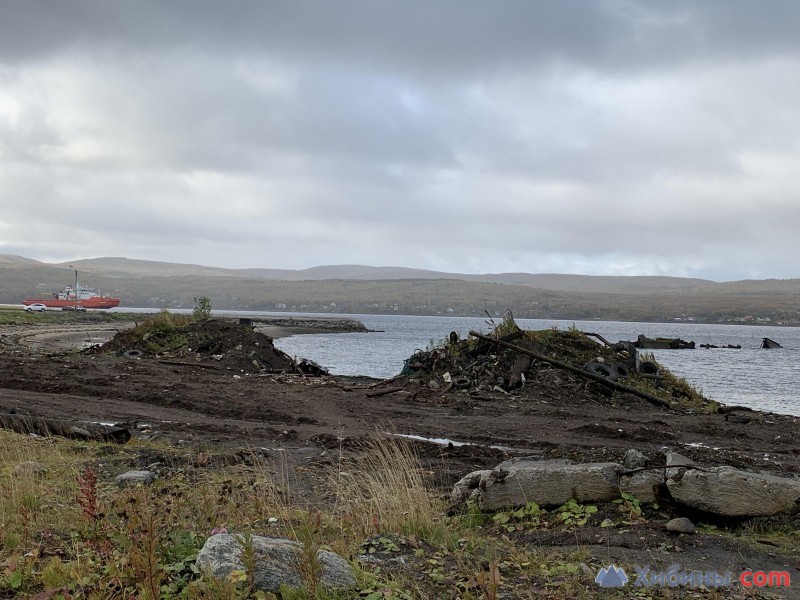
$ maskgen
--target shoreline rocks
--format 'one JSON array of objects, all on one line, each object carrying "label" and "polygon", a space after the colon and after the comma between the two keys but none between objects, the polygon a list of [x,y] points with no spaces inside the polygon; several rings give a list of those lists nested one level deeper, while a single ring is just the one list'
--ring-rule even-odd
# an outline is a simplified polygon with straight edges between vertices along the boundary
[{"label": "shoreline rocks", "polygon": [[[451,494],[451,512],[473,501],[481,510],[489,512],[523,506],[532,502],[544,508],[560,506],[571,500],[583,503],[606,503],[620,498],[625,491],[644,503],[654,503],[664,496],[687,508],[732,518],[770,516],[800,509],[800,480],[744,471],[728,466],[701,467],[677,453],[669,452],[657,465],[628,469],[616,463],[592,463],[576,464],[565,461],[545,461],[527,458],[514,459],[500,464],[492,470],[475,471],[465,476],[455,485]],[[647,465],[648,459],[638,453],[626,455],[626,464]]]}]

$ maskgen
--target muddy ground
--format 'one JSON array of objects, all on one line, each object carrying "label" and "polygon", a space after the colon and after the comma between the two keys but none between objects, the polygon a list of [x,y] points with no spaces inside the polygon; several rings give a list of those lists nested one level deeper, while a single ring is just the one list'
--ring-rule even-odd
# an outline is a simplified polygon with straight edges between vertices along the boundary
[{"label": "muddy ground", "polygon": [[[632,447],[652,456],[671,448],[705,465],[722,464],[784,476],[800,476],[800,417],[753,412],[749,423],[730,422],[723,414],[695,414],[692,410],[659,408],[634,395],[610,391],[604,386],[555,368],[543,368],[519,390],[509,393],[462,390],[437,391],[407,380],[384,382],[363,378],[321,377],[237,370],[215,360],[196,361],[191,357],[126,357],[117,353],[81,354],[74,351],[75,336],[96,342],[116,331],[45,332],[40,325],[33,331],[4,329],[0,353],[0,411],[48,417],[129,424],[135,437],[222,454],[253,448],[271,456],[280,455],[311,474],[328,466],[339,451],[349,452],[365,437],[377,431],[444,439],[444,443],[413,442],[443,492],[469,471],[492,467],[508,457],[528,455],[581,461],[618,460]],[[767,540],[763,545],[709,535],[675,537],[654,524],[629,532],[586,527],[579,535],[548,532],[534,540],[539,546],[582,547],[603,561],[626,559],[652,565],[679,563],[687,568],[741,571],[745,566],[789,570],[796,584],[800,584],[800,552],[795,541],[782,548]],[[784,518],[778,525],[794,532],[800,523],[796,517]],[[675,515],[667,505],[663,517]]]}]

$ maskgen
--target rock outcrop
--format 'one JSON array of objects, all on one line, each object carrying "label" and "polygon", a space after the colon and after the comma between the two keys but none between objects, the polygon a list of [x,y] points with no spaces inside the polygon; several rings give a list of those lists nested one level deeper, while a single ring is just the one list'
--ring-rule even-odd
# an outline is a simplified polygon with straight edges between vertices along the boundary
[{"label": "rock outcrop", "polygon": [[483,510],[492,511],[533,502],[542,507],[560,506],[571,499],[581,502],[604,502],[619,498],[619,473],[622,469],[619,464],[611,463],[572,464],[562,461],[538,461],[526,459],[519,459],[503,462],[487,475],[481,476],[478,493],[476,497],[478,506]]},{"label": "rock outcrop", "polygon": [[695,468],[667,480],[667,487],[672,497],[682,504],[722,516],[735,517],[769,516],[789,511],[797,507],[800,497],[800,481],[763,474],[746,472],[727,466],[721,466],[700,470]]},{"label": "rock outcrop", "polygon": [[[631,494],[642,503],[654,503],[665,496],[687,507],[733,518],[776,515],[800,508],[800,480],[744,471],[727,466],[700,467],[688,458],[669,451],[658,466],[627,468],[615,463],[574,464],[560,460],[545,461],[528,458],[515,459],[501,463],[492,470],[475,471],[462,478],[455,486],[451,495],[451,511],[472,501],[480,509],[488,512],[523,506],[532,502],[543,508],[561,506],[571,499],[581,503],[602,503],[616,500],[624,492]],[[643,465],[648,460],[642,455],[628,453],[625,461],[631,465]]]}]

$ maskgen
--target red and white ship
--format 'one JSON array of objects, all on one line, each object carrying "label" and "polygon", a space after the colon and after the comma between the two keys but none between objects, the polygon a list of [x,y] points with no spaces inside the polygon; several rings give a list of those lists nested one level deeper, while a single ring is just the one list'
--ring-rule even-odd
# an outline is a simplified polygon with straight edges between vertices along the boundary
[{"label": "red and white ship", "polygon": [[70,308],[78,306],[88,309],[106,309],[115,307],[119,305],[121,300],[107,295],[101,295],[91,288],[86,287],[78,284],[76,277],[76,282],[74,286],[68,285],[61,291],[53,293],[51,297],[28,299],[22,301],[22,305],[43,304],[49,308],[61,308],[68,307]]}]

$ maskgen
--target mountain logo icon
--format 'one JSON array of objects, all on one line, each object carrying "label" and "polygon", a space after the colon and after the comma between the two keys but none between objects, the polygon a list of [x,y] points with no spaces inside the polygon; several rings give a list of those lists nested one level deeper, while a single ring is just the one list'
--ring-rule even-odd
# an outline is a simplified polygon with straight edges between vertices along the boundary
[{"label": "mountain logo icon", "polygon": [[607,588],[622,587],[628,582],[628,578],[623,569],[612,564],[610,566],[601,568],[594,581],[601,587]]}]

